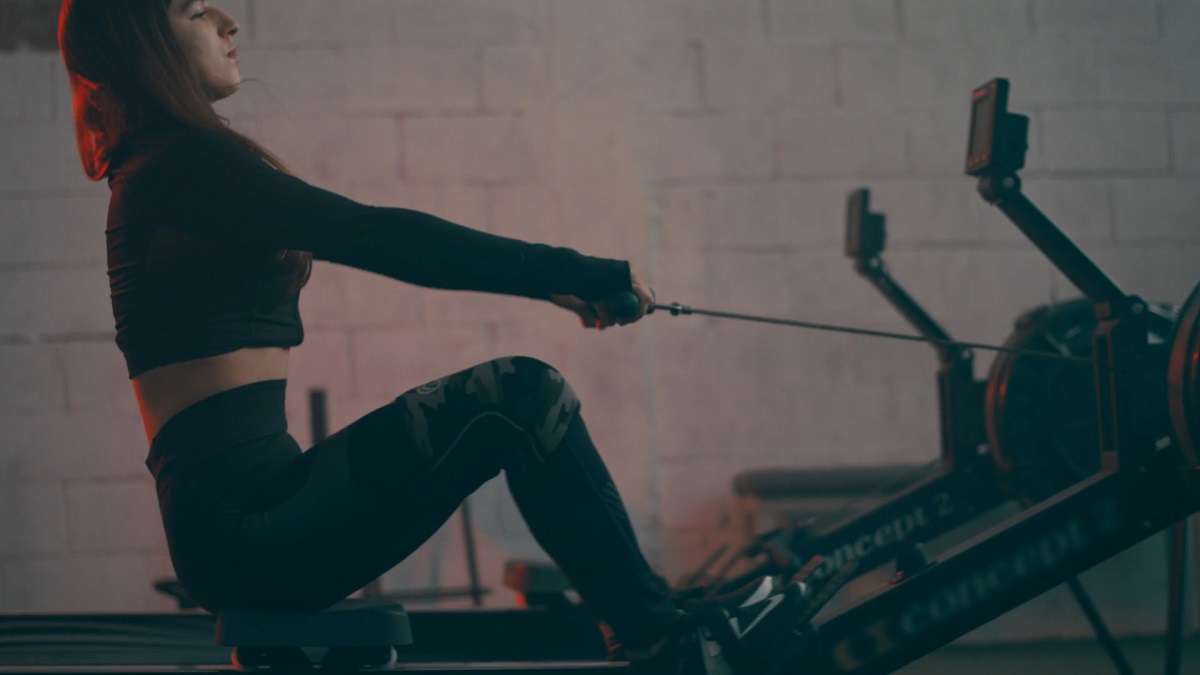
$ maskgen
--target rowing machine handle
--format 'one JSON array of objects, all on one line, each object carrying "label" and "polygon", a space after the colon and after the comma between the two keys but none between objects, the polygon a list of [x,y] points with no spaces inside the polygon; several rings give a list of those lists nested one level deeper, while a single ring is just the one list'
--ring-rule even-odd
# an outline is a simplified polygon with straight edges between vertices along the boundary
[{"label": "rowing machine handle", "polygon": [[624,319],[636,316],[640,306],[640,302],[636,294],[630,291],[622,291],[611,295],[606,298],[605,302],[617,318]]}]

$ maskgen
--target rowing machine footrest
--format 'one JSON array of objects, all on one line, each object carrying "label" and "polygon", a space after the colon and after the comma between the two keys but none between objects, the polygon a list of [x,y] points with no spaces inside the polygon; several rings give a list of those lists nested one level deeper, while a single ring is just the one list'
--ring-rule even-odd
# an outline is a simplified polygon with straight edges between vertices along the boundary
[{"label": "rowing machine footrest", "polygon": [[235,647],[234,660],[239,669],[285,666],[281,659],[297,659],[302,647],[329,648],[329,655],[344,661],[348,655],[377,655],[361,665],[383,665],[387,661],[396,659],[392,647],[413,644],[410,621],[401,603],[383,599],[352,599],[341,601],[324,610],[315,612],[293,611],[271,611],[233,608],[220,611],[217,616],[214,645]]}]

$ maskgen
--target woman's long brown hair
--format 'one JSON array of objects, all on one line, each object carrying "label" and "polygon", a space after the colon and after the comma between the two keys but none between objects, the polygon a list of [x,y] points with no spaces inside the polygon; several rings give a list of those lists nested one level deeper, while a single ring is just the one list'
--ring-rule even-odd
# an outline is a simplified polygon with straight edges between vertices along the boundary
[{"label": "woman's long brown hair", "polygon": [[[123,142],[151,118],[165,116],[189,126],[218,133],[246,146],[282,172],[291,173],[279,158],[257,142],[231,129],[226,119],[217,114],[212,105],[213,97],[171,33],[167,12],[171,0],[64,0],[59,19],[59,43],[72,90],[72,105],[77,146],[85,173],[93,181],[108,176],[110,161]],[[298,291],[306,284],[311,274],[312,254],[300,251],[284,250],[274,253],[273,262],[292,274],[292,289]]]}]

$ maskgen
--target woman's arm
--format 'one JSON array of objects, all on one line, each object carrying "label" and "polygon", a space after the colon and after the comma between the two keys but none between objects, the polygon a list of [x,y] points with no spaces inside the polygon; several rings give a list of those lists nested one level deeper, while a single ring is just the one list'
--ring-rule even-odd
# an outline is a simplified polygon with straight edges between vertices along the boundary
[{"label": "woman's arm", "polygon": [[168,222],[200,236],[229,237],[249,245],[311,252],[315,258],[346,265],[426,287],[491,292],[545,299],[553,295],[569,295],[597,301],[615,292],[632,290],[629,262],[585,256],[571,249],[532,243],[480,232],[413,209],[367,206],[278,171],[232,140],[202,131],[188,131],[165,156],[150,177]]}]

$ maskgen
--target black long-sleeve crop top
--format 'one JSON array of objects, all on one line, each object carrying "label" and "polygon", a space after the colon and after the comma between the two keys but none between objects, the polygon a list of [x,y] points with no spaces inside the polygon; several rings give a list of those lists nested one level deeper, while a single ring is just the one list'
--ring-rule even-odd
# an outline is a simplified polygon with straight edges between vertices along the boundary
[{"label": "black long-sleeve crop top", "polygon": [[158,366],[216,355],[251,346],[297,346],[304,340],[303,326],[298,309],[299,293],[289,289],[290,272],[270,270],[270,253],[285,249],[311,252],[315,259],[334,262],[429,288],[482,291],[541,299],[560,293],[592,301],[632,287],[628,262],[590,257],[570,249],[536,244],[477,231],[415,210],[364,205],[278,171],[239,142],[214,132],[162,122],[124,143],[109,172],[111,195],[106,234],[110,288],[117,343],[125,358],[130,378]]}]

